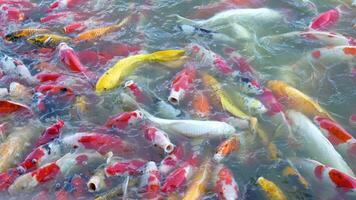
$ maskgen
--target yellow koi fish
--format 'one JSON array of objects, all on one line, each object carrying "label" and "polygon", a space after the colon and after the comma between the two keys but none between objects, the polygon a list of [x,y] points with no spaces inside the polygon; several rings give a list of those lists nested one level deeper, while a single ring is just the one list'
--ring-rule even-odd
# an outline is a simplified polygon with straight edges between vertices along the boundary
[{"label": "yellow koi fish", "polygon": [[97,39],[106,35],[110,33],[116,32],[124,26],[128,24],[131,20],[132,16],[130,15],[122,20],[120,23],[113,25],[105,27],[97,28],[89,30],[79,34],[78,36],[74,38],[75,43],[76,42],[79,42]]},{"label": "yellow koi fish", "polygon": [[51,31],[47,29],[33,28],[25,28],[23,29],[9,33],[5,35],[4,39],[8,41],[15,41],[19,39],[24,38],[30,37],[36,34],[41,34],[48,33]]},{"label": "yellow koi fish", "polygon": [[73,39],[69,37],[52,34],[42,34],[38,35],[35,35],[27,39],[27,42],[34,45],[41,47],[51,48],[55,48],[62,42],[68,42],[72,40]]},{"label": "yellow koi fish", "polygon": [[306,95],[297,89],[293,87],[282,81],[276,80],[272,80],[267,82],[267,86],[278,98],[282,98],[286,100],[289,107],[301,112],[306,115],[310,117],[320,116],[330,118],[328,119],[333,119],[326,110],[325,110],[316,102],[310,97]]},{"label": "yellow koi fish", "polygon": [[211,170],[212,166],[210,162],[210,159],[207,159],[199,169],[195,175],[192,181],[189,186],[187,191],[183,198],[183,200],[199,200],[205,193],[209,180],[211,174]]},{"label": "yellow koi fish", "polygon": [[242,119],[250,120],[249,121],[252,132],[256,132],[255,131],[257,124],[257,118],[249,116],[238,108],[233,102],[231,98],[226,91],[223,90],[221,86],[216,79],[212,76],[206,73],[204,74],[203,75],[203,81],[205,85],[211,87],[215,94],[219,99],[224,110],[228,111],[229,112],[233,115]]},{"label": "yellow koi fish", "polygon": [[133,73],[140,64],[144,62],[162,62],[162,63],[179,60],[184,56],[185,52],[184,50],[162,50],[164,51],[159,51],[149,54],[143,54],[131,56],[123,59],[119,61],[112,67],[108,70],[101,76],[96,84],[96,91],[101,92],[111,90],[115,88],[120,85],[123,80],[128,76]]},{"label": "yellow koi fish", "polygon": [[259,177],[257,180],[257,183],[262,189],[266,194],[268,198],[268,199],[273,200],[287,200],[287,199],[283,192],[276,184],[271,181],[268,180],[263,177]]}]

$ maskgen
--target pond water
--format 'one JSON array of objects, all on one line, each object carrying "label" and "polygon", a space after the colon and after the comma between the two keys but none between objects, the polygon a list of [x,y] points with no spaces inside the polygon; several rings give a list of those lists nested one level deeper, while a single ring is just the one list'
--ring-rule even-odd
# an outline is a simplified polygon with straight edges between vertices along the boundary
[{"label": "pond water", "polygon": [[356,2],[351,0],[223,0],[219,1],[167,0],[120,1],[109,0],[0,0],[0,113],[0,199],[275,199],[356,199],[356,134]]}]

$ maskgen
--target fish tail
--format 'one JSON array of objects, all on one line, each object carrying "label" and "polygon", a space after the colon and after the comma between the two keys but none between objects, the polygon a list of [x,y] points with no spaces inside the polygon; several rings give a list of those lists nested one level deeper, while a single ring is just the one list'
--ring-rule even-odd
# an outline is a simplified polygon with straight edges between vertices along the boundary
[{"label": "fish tail", "polygon": [[257,118],[253,117],[250,117],[249,122],[250,129],[252,132],[253,133],[257,132],[256,131],[258,121]]},{"label": "fish tail", "polygon": [[185,51],[183,50],[161,50],[163,51],[159,51],[149,54],[150,56],[147,58],[151,61],[162,62],[166,62],[176,60],[182,57],[185,53]]}]

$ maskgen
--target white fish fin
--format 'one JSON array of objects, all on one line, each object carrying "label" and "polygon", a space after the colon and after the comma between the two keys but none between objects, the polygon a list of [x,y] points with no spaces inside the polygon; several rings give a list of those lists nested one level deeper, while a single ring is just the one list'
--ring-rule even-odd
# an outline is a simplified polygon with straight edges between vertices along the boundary
[{"label": "white fish fin", "polygon": [[130,177],[131,176],[127,175],[123,183],[122,188],[123,194],[122,199],[124,200],[128,199],[127,196],[127,192],[129,183]]},{"label": "white fish fin", "polygon": [[195,26],[199,24],[193,20],[185,18],[179,15],[175,14],[173,15],[171,15],[171,16],[176,18],[178,23],[181,23],[190,25]]}]

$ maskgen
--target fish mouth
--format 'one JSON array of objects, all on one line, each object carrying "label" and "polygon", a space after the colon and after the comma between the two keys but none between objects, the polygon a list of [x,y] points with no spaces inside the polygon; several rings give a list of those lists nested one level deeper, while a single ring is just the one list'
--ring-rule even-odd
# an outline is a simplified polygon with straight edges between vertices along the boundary
[{"label": "fish mouth", "polygon": [[165,145],[164,149],[165,153],[169,154],[169,153],[173,152],[173,151],[175,147],[176,146],[171,143],[170,143],[166,145]]}]

